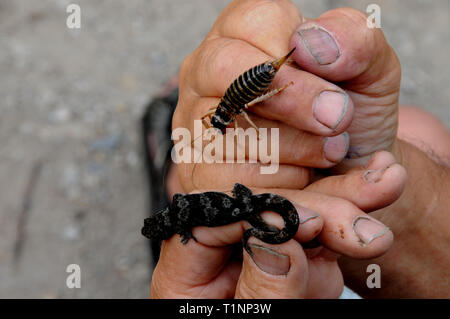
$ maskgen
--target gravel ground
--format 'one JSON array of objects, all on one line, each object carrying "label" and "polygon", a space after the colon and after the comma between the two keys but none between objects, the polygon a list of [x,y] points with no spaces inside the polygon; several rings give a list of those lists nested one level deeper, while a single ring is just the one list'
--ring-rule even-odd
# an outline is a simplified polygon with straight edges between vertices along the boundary
[{"label": "gravel ground", "polygon": [[[181,62],[202,40],[218,15],[228,2],[216,0],[181,0],[77,1],[82,11],[82,25],[80,30],[69,30],[66,26],[66,7],[71,1],[1,0],[0,6],[0,297],[69,298],[147,298],[151,270],[148,244],[139,231],[147,209],[146,199],[147,191],[137,126],[144,107],[166,81],[176,73]],[[449,99],[450,93],[445,84],[449,82],[449,20],[450,4],[449,0],[415,1],[297,0],[297,4],[309,18],[331,8],[350,6],[364,11],[368,3],[378,3],[382,10],[382,26],[390,43],[397,51],[403,66],[401,103],[421,105],[450,125]],[[77,263],[81,268],[81,289],[68,289],[66,285],[66,266]]]}]

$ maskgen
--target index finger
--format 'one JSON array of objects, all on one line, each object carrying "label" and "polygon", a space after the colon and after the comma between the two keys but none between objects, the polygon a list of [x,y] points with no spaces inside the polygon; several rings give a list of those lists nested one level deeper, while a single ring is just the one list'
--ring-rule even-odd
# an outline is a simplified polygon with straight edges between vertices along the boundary
[{"label": "index finger", "polygon": [[233,1],[219,16],[209,35],[211,37],[221,37],[242,40],[263,52],[268,56],[279,57],[288,52],[289,40],[295,30],[303,19],[301,13],[295,5],[289,0],[278,0],[274,1],[262,0]]}]

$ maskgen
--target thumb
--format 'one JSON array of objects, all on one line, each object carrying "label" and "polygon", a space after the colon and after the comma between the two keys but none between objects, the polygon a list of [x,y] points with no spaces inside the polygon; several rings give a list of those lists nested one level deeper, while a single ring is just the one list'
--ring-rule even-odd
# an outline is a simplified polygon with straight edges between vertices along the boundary
[{"label": "thumb", "polygon": [[266,298],[275,299],[279,299],[305,298],[308,284],[308,268],[307,259],[301,246],[297,241],[292,240],[280,245],[270,245],[252,237],[249,241],[249,246],[252,252],[252,256],[247,253],[244,248],[242,271],[236,289],[235,298],[256,299]]},{"label": "thumb", "polygon": [[366,14],[350,8],[341,8],[326,12],[318,18],[301,24],[291,38],[291,46],[297,48],[293,55],[295,62],[304,69],[331,82],[337,82],[341,88],[345,90],[350,97],[354,105],[354,112],[352,124],[347,130],[350,136],[349,153],[341,165],[342,170],[365,165],[374,152],[380,150],[394,151],[394,144],[397,128],[398,103],[401,73],[400,63],[394,51],[387,41],[381,29],[368,27]]}]

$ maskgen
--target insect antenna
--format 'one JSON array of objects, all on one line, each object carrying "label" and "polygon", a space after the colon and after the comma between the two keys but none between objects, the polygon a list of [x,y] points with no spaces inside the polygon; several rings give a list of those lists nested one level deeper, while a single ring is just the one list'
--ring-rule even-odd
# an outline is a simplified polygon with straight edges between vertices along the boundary
[{"label": "insect antenna", "polygon": [[[212,127],[211,127],[206,130],[199,136],[195,138],[194,139],[191,143],[190,146],[193,151],[195,157],[195,150],[194,143],[200,138],[202,138],[202,142],[203,144],[203,139],[211,128],[215,130],[215,133],[217,133],[216,129]],[[194,158],[194,166],[192,170],[191,177],[191,181],[194,188],[194,189],[198,189],[197,185],[196,185],[193,177],[194,175],[197,164],[197,162],[202,156],[202,152],[200,152],[199,156],[196,161]],[[214,140],[215,135],[213,135],[213,138],[211,142],[211,144]]]}]

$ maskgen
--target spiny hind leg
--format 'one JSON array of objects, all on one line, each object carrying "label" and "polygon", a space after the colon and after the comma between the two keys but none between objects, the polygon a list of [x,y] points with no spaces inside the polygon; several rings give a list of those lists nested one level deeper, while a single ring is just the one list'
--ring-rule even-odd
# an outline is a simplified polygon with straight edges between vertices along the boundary
[{"label": "spiny hind leg", "polygon": [[201,118],[203,125],[208,129],[212,127],[210,124],[205,121],[205,118],[211,118],[211,117],[215,112],[217,108],[217,106],[214,106],[210,108]]},{"label": "spiny hind leg", "polygon": [[280,93],[284,90],[289,86],[294,84],[294,82],[292,81],[279,88],[274,89],[256,98],[250,102],[245,105],[245,108],[248,108],[252,106],[257,103],[263,102],[263,101],[267,100],[273,96]]},{"label": "spiny hind leg", "polygon": [[[217,106],[214,106],[210,108],[201,118],[202,123],[206,129],[209,129],[213,126],[204,119],[209,118],[211,121],[211,117],[215,112],[217,108]],[[214,136],[213,134],[211,142],[213,142],[215,138],[215,134]]]},{"label": "spiny hind leg", "polygon": [[260,133],[259,129],[256,125],[249,117],[247,113],[244,111],[241,112],[241,113],[244,117],[247,122],[257,131],[257,137],[259,141]]},{"label": "spiny hind leg", "polygon": [[[288,87],[288,86],[293,85],[294,81],[293,83],[292,81],[279,88],[274,89],[256,98],[250,102],[245,105],[245,109],[247,109],[255,104],[262,102],[269,99],[270,98],[275,95],[280,93]],[[258,140],[260,136],[260,132],[258,128],[248,116],[246,112],[242,111],[241,113],[250,125],[254,128],[255,128],[258,134]]]}]

